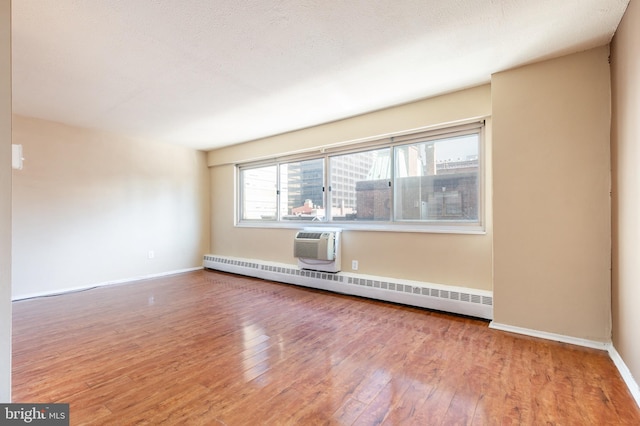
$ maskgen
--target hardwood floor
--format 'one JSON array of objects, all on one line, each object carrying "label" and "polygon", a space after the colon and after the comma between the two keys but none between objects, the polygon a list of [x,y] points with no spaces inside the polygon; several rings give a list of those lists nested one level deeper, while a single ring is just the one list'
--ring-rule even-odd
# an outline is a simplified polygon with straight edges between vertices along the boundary
[{"label": "hardwood floor", "polygon": [[640,424],[640,410],[605,352],[490,330],[488,322],[210,271],[199,271],[180,275],[13,303],[13,397],[15,402],[69,402],[71,424],[290,425],[334,424],[339,425],[559,424],[582,425]]}]

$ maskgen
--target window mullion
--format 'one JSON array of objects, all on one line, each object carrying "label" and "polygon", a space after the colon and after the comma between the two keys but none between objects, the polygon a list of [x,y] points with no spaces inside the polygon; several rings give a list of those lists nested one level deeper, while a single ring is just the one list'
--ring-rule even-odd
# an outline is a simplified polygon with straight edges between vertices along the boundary
[{"label": "window mullion", "polygon": [[395,196],[395,177],[396,171],[395,154],[395,150],[393,146],[389,146],[390,167],[389,186],[390,214],[388,220],[393,223],[395,220],[395,207],[396,203]]},{"label": "window mullion", "polygon": [[333,215],[332,202],[330,193],[329,189],[330,175],[330,167],[329,158],[326,154],[324,157],[323,186],[323,196],[325,211],[325,221],[329,222],[333,221]]},{"label": "window mullion", "polygon": [[281,193],[282,193],[281,186],[281,164],[277,162],[276,167],[276,221],[279,222],[282,220],[281,215],[281,203],[282,198]]}]

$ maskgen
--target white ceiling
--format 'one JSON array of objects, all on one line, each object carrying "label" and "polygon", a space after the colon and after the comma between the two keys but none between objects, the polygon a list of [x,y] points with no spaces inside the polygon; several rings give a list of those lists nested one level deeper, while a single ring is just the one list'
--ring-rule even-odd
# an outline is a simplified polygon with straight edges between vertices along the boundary
[{"label": "white ceiling", "polygon": [[122,0],[12,0],[13,85],[13,110],[19,114],[198,148],[209,149],[311,126],[491,81],[490,74],[529,62],[608,44],[630,0]]}]

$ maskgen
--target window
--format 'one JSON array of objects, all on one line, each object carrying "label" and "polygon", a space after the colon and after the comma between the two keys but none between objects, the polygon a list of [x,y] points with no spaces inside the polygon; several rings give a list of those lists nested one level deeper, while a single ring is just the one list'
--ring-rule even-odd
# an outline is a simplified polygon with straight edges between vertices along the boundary
[{"label": "window", "polygon": [[281,199],[281,218],[284,220],[324,220],[325,216],[324,201],[324,187],[323,183],[324,169],[324,160],[321,158],[304,161],[300,161],[280,164]]},{"label": "window", "polygon": [[273,221],[277,219],[277,166],[271,166],[242,169],[240,175],[241,189],[241,204],[242,220],[247,221]]},{"label": "window", "polygon": [[369,221],[378,220],[389,221],[391,217],[391,209],[390,205],[391,187],[390,148],[384,148],[329,157],[330,175],[331,221],[347,221],[358,220]]},{"label": "window", "polygon": [[394,209],[396,221],[478,221],[479,165],[479,134],[474,134],[414,143],[395,147],[395,177],[394,181],[395,203]]},{"label": "window", "polygon": [[473,231],[482,230],[482,122],[476,122],[453,128],[403,134],[358,145],[348,145],[299,159],[291,159],[238,166],[239,184],[238,224],[269,223],[273,226],[300,226],[299,222],[333,223],[345,227],[387,230],[434,230],[455,231],[463,229]]}]

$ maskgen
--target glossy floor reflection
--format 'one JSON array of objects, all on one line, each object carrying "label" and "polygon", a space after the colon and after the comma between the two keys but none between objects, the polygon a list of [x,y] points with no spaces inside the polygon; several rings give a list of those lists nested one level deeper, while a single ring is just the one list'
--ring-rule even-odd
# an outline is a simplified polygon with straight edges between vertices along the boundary
[{"label": "glossy floor reflection", "polygon": [[129,284],[14,303],[13,392],[15,402],[70,402],[72,424],[216,424],[237,425],[272,424],[295,425],[338,424],[342,425],[405,424],[427,425],[456,424],[640,424],[640,411],[605,352],[494,331],[483,321],[209,271],[201,271]]}]

